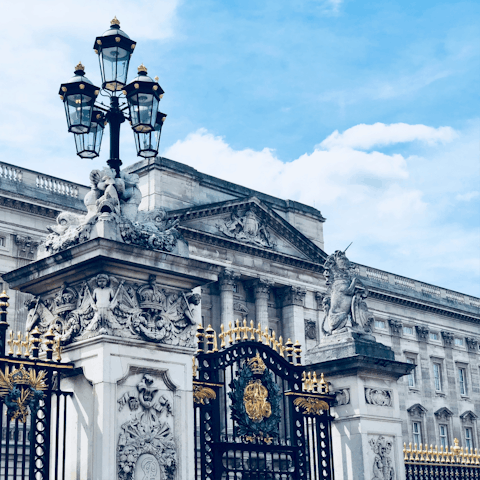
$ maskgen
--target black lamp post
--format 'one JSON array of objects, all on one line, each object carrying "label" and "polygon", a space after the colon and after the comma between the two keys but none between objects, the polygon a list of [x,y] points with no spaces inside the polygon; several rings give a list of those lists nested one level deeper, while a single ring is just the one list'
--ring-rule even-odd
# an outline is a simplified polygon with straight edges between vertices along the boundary
[{"label": "black lamp post", "polygon": [[[75,134],[77,153],[81,158],[93,158],[99,155],[104,126],[108,123],[110,128],[110,157],[107,163],[120,176],[120,126],[126,119],[130,121],[134,132],[138,155],[147,158],[155,156],[158,152],[161,129],[166,116],[158,111],[158,105],[164,92],[157,81],[157,76],[153,81],[147,74],[147,70],[143,64],[138,69],[138,76],[131,82],[127,84],[128,66],[136,44],[121,30],[119,21],[114,17],[109,30],[95,40],[94,49],[98,55],[102,79],[102,89],[97,88],[86,78],[83,65],[77,65],[74,78],[60,86],[60,97],[64,103],[69,131]],[[99,94],[110,97],[109,107],[94,102]]]}]

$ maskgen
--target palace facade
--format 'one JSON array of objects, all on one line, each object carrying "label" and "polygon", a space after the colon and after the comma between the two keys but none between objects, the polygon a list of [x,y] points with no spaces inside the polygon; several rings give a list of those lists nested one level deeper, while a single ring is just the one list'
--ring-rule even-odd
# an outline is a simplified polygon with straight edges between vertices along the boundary
[{"label": "palace facade", "polygon": [[[142,160],[125,169],[138,175],[143,199],[139,209],[163,208],[167,219],[175,224],[189,246],[190,257],[224,268],[219,281],[201,287],[202,322],[205,328],[210,325],[218,331],[237,320],[258,323],[286,339],[299,340],[304,353],[318,344],[323,334],[322,325],[325,315],[322,302],[327,290],[323,265],[329,255],[324,251],[323,226],[325,219],[317,209],[297,202],[278,198],[204,174],[183,164],[164,158]],[[402,413],[404,442],[450,446],[457,437],[463,447],[476,448],[480,446],[479,416],[480,408],[480,299],[359,264],[354,264],[356,273],[368,292],[366,300],[372,319],[371,330],[377,341],[393,348],[396,360],[417,365],[411,374],[399,380],[398,406]],[[25,303],[31,296],[13,290],[1,279],[1,275],[36,259],[37,250],[60,211],[85,212],[83,198],[91,188],[5,163],[0,163],[0,290],[5,289],[10,297],[10,323],[14,331],[24,331],[27,314]],[[330,385],[337,394],[338,405],[348,404],[350,392],[339,385]],[[384,411],[385,418],[389,415],[387,404]]]}]

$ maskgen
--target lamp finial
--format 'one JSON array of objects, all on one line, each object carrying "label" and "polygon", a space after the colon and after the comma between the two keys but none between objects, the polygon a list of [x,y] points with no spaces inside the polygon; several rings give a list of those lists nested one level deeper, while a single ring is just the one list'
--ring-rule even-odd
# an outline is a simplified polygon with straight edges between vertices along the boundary
[{"label": "lamp finial", "polygon": [[75,66],[75,73],[80,72],[85,73],[85,69],[84,65],[80,62]]},{"label": "lamp finial", "polygon": [[138,68],[138,74],[143,73],[147,74],[147,69],[143,64],[143,62]]},{"label": "lamp finial", "polygon": [[116,17],[115,15],[114,18],[110,21],[112,22],[110,22],[112,26],[115,25],[120,26],[120,22]]}]

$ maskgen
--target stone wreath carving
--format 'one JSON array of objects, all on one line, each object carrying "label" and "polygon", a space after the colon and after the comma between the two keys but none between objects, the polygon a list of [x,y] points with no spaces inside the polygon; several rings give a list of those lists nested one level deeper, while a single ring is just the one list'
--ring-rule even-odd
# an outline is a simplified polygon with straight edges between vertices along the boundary
[{"label": "stone wreath carving", "polygon": [[365,299],[368,295],[368,291],[363,285],[356,273],[353,266],[346,256],[344,252],[337,250],[335,253],[330,255],[326,260],[324,274],[328,288],[327,293],[323,299],[323,308],[326,314],[321,328],[326,336],[345,331],[356,331],[361,333],[370,332],[371,328],[370,326],[374,319],[366,304]]},{"label": "stone wreath carving", "polygon": [[154,384],[154,378],[146,373],[137,385],[136,391],[131,391],[124,394],[118,401],[120,412],[127,405],[131,413],[131,419],[121,425],[117,448],[117,457],[119,480],[131,480],[139,478],[146,479],[164,479],[173,480],[176,468],[176,458],[174,437],[167,419],[173,415],[170,401],[164,396],[158,394],[158,389]]},{"label": "stone wreath carving", "polygon": [[47,256],[84,242],[95,237],[103,237],[129,244],[137,245],[148,249],[172,252],[180,239],[184,242],[177,228],[178,220],[172,221],[166,219],[166,213],[164,209],[158,208],[151,211],[138,211],[142,196],[138,187],[139,177],[135,174],[131,174],[121,171],[119,178],[115,176],[115,171],[107,167],[102,170],[94,170],[90,173],[91,189],[85,196],[84,201],[87,211],[87,215],[81,215],[68,212],[61,212],[57,218],[57,224],[46,228],[50,231],[43,246],[43,253],[39,256]]},{"label": "stone wreath carving", "polygon": [[395,480],[395,472],[392,459],[390,457],[393,446],[393,442],[387,439],[383,436],[380,436],[376,439],[370,439],[369,443],[375,455],[373,465],[373,473],[372,480]]},{"label": "stone wreath carving", "polygon": [[136,338],[158,343],[185,346],[194,346],[195,330],[194,308],[200,304],[201,296],[190,291],[170,291],[157,284],[155,275],[151,276],[148,284],[142,285],[130,284],[113,276],[101,273],[76,286],[64,284],[61,289],[49,297],[37,297],[27,302],[28,313],[26,327],[27,333],[37,327],[43,333],[51,329],[60,340],[63,346],[73,341],[103,334],[131,338]]},{"label": "stone wreath carving", "polygon": [[223,234],[229,237],[240,241],[249,243],[264,247],[273,248],[277,245],[271,237],[265,225],[251,210],[247,210],[241,217],[236,210],[232,212],[230,220],[222,223],[218,223],[216,226]]},{"label": "stone wreath carving", "polygon": [[367,404],[379,406],[385,406],[392,407],[392,396],[390,390],[384,390],[372,388],[365,388],[365,396]]}]

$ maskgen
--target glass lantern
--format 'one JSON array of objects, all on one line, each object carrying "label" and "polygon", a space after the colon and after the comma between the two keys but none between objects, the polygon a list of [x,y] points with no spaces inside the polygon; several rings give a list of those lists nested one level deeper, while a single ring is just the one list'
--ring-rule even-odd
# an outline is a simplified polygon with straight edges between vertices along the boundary
[{"label": "glass lantern", "polygon": [[135,133],[147,133],[153,131],[155,126],[159,102],[162,97],[164,92],[156,80],[153,80],[148,76],[146,67],[142,64],[138,69],[138,76],[131,82],[125,86],[123,93],[126,95],[129,107],[132,127]]},{"label": "glass lantern", "polygon": [[99,156],[102,138],[105,125],[106,122],[104,113],[100,110],[94,109],[92,115],[92,119],[89,133],[79,134],[75,134],[75,139],[77,155],[83,158],[88,158],[92,159]]},{"label": "glass lantern", "polygon": [[75,68],[75,76],[71,78],[68,82],[61,84],[59,92],[60,98],[64,103],[68,127],[69,132],[80,134],[87,133],[90,129],[93,105],[99,92],[98,87],[94,86],[85,76],[84,66],[80,63]]},{"label": "glass lantern", "polygon": [[156,122],[153,130],[147,133],[140,133],[134,131],[135,141],[136,143],[137,155],[145,158],[149,158],[154,157],[158,154],[160,138],[163,124],[165,120],[167,115],[161,112],[157,112],[156,118]]},{"label": "glass lantern", "polygon": [[102,80],[102,88],[106,89],[112,92],[122,90],[126,83],[128,70],[131,54],[133,53],[136,43],[129,38],[120,28],[120,23],[115,17],[111,22],[111,27],[101,36],[96,38],[94,49],[99,58]]}]

